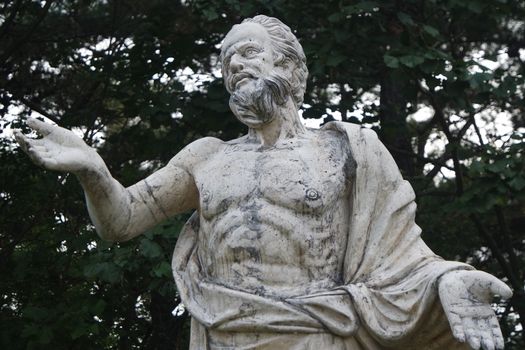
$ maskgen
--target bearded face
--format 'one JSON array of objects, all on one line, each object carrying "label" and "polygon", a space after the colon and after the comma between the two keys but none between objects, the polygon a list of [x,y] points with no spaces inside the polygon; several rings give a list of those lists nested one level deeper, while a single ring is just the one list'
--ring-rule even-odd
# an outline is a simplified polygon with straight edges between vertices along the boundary
[{"label": "bearded face", "polygon": [[230,94],[230,108],[239,120],[251,128],[257,128],[270,122],[277,117],[278,107],[284,105],[290,96],[291,87],[289,82],[284,76],[286,70],[274,65],[273,46],[267,32],[261,25],[254,23],[245,23],[233,27],[226,37],[223,46],[223,73],[226,87]]}]

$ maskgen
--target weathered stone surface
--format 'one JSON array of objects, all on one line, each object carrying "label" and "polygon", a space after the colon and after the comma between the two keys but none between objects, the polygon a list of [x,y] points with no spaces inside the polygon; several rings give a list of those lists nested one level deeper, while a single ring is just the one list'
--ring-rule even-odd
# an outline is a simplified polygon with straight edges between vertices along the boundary
[{"label": "weathered stone surface", "polygon": [[299,121],[298,109],[302,101],[308,72],[302,48],[287,26],[273,18],[258,16],[234,27],[225,38],[221,55],[225,85],[231,94],[230,106],[236,117],[250,128],[246,136],[226,142],[215,138],[204,138],[189,145],[172,159],[167,166],[129,188],[124,188],[112,177],[99,155],[68,130],[32,119],[27,123],[44,136],[41,140],[30,139],[17,132],[17,140],[35,162],[49,169],[72,172],[77,175],[85,191],[90,215],[102,239],[118,241],[131,239],[167,218],[190,209],[196,210],[180,236],[173,258],[173,272],[184,303],[192,315],[192,349],[422,349],[503,348],[503,339],[489,301],[495,294],[510,298],[511,290],[496,278],[462,263],[445,261],[433,253],[420,238],[420,230],[414,220],[416,207],[412,187],[402,178],[394,161],[373,131],[342,123],[331,123],[319,130],[306,129]]}]

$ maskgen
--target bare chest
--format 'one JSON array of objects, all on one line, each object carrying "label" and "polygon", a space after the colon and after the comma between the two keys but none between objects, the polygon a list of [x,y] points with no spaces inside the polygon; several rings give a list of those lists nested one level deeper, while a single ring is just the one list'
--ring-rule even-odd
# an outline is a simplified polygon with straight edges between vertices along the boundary
[{"label": "bare chest", "polygon": [[228,145],[209,162],[195,173],[195,177],[200,195],[200,209],[202,217],[210,219],[235,206],[256,205],[259,200],[303,214],[319,214],[337,200],[345,191],[348,183],[350,156],[345,150],[345,143],[341,140],[334,138],[320,141],[316,139],[299,140],[267,149],[261,149],[246,145]]}]

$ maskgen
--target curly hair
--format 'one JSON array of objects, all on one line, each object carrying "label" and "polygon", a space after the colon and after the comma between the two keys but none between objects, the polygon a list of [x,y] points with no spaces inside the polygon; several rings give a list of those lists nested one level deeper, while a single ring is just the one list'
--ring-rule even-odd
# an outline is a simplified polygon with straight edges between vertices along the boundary
[{"label": "curly hair", "polygon": [[[263,15],[258,15],[251,18],[247,18],[241,23],[257,23],[265,28],[274,46],[274,66],[288,67],[291,62],[293,65],[290,84],[293,99],[298,109],[302,105],[306,88],[306,83],[308,75],[308,69],[306,63],[306,57],[302,47],[298,40],[289,27],[276,18]],[[221,62],[223,57],[223,52],[221,52]]]}]

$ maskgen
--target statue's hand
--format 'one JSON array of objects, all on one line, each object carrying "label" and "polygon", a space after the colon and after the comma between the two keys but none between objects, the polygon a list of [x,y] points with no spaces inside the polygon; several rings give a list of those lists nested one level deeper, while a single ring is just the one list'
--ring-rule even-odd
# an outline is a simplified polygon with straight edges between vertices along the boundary
[{"label": "statue's hand", "polygon": [[498,294],[505,299],[512,297],[512,292],[507,285],[495,277],[485,272],[461,270],[448,272],[439,280],[439,296],[451,327],[454,337],[461,342],[467,341],[471,348],[489,350],[504,349],[504,342],[498,321],[490,305],[493,297]]},{"label": "statue's hand", "polygon": [[43,136],[41,139],[32,139],[25,136],[19,130],[15,131],[15,138],[22,148],[36,164],[40,165],[48,169],[62,171],[77,173],[88,170],[93,166],[98,157],[95,151],[71,131],[58,126],[49,124],[33,118],[28,118],[27,122],[28,126]]}]

